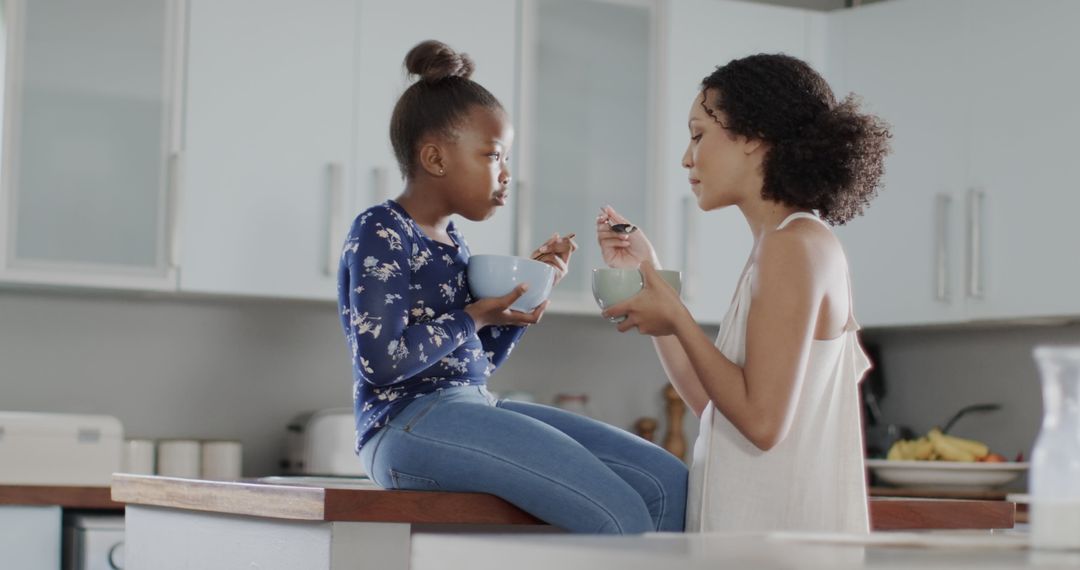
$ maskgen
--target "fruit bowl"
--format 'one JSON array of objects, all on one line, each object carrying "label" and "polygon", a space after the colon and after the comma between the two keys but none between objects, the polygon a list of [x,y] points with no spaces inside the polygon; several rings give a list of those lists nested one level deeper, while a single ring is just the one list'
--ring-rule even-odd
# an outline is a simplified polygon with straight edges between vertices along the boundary
[{"label": "fruit bowl", "polygon": [[865,464],[882,482],[905,487],[987,490],[1010,483],[1028,470],[1029,462],[970,462],[868,459]]}]

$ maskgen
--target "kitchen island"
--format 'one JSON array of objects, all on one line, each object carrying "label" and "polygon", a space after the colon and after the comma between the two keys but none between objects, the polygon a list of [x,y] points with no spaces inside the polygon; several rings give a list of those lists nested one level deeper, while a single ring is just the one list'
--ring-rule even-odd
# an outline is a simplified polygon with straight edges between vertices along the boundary
[{"label": "kitchen island", "polygon": [[512,559],[514,570],[595,570],[599,569],[650,570],[677,568],[681,570],[728,569],[801,569],[906,568],[922,570],[945,569],[1036,568],[1080,568],[1080,553],[1028,550],[1026,532],[1012,531],[955,531],[875,532],[866,537],[780,533],[655,534],[636,537],[572,536],[451,536],[427,535],[415,537],[411,570],[502,570]]},{"label": "kitchen island", "polygon": [[[383,490],[362,482],[334,485],[279,478],[272,481],[219,482],[138,475],[116,474],[113,479],[112,500],[126,504],[126,555],[129,567],[161,570],[196,568],[205,570],[257,567],[263,570],[302,568],[325,570],[368,568],[391,570],[409,568],[414,539],[421,534],[512,533],[550,534],[560,532],[497,497],[485,494]],[[870,500],[871,523],[876,530],[961,528],[974,529],[1013,528],[1014,504],[1002,501],[963,501],[874,498]]]}]

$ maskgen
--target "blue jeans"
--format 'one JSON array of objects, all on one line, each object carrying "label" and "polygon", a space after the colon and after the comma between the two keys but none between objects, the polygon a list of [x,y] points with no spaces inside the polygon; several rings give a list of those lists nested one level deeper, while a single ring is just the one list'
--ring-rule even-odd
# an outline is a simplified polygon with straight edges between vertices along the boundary
[{"label": "blue jeans", "polygon": [[651,531],[683,531],[688,471],[683,462],[661,448],[623,430],[577,414],[548,406],[505,400],[495,401],[483,386],[466,386],[446,389],[420,397],[408,405],[361,448],[360,456],[369,476],[382,488],[490,493],[500,497],[540,519],[571,532],[627,534]]}]

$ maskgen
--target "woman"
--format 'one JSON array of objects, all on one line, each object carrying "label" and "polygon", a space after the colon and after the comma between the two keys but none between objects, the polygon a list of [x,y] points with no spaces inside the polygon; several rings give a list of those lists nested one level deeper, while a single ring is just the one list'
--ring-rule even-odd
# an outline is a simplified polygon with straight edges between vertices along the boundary
[{"label": "woman", "polygon": [[[525,290],[521,287],[501,298],[472,300],[466,280],[469,248],[449,218],[456,214],[478,222],[506,203],[509,180],[508,163],[513,134],[504,108],[486,89],[469,79],[474,62],[437,41],[418,44],[405,58],[406,69],[420,79],[406,90],[397,103],[391,120],[391,141],[405,181],[402,195],[359,214],[347,238],[339,273],[339,300],[343,328],[352,352],[359,455],[373,481],[385,488],[493,493],[550,524],[575,532],[630,533],[683,530],[687,471],[682,462],[656,446],[613,426],[548,406],[492,399],[485,381],[509,355],[528,325],[538,322],[547,304],[525,314],[508,309]],[[560,279],[576,244],[557,234],[533,253],[554,266]]]},{"label": "woman", "polygon": [[687,530],[790,530],[868,532],[868,524],[858,385],[869,364],[858,342],[845,255],[829,224],[843,224],[859,214],[876,192],[888,147],[889,130],[878,118],[860,113],[852,97],[838,104],[826,82],[807,64],[791,56],[762,54],[732,61],[705,78],[689,113],[689,144],[682,160],[699,207],[706,212],[735,205],[745,217],[754,239],[749,258],[715,343],[704,335],[674,290],[657,277],[658,259],[642,232],[622,236],[609,230],[608,222],[627,222],[609,207],[597,219],[598,239],[610,267],[640,267],[646,283],[641,293],[603,312],[609,318],[626,316],[617,328],[651,335],[666,373],[684,401],[701,419],[700,433],[694,449],[687,510]]}]

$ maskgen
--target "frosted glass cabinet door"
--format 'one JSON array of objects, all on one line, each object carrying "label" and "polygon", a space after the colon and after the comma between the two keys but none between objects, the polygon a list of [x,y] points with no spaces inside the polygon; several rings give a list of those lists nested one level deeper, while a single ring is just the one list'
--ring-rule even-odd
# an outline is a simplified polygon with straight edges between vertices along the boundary
[{"label": "frosted glass cabinet door", "polygon": [[174,122],[179,19],[183,5],[169,0],[99,0],[84,2],[10,0],[4,3],[4,29],[6,49],[4,108],[2,262],[2,280],[126,288],[172,289],[176,284],[170,265],[170,153],[176,148]]},{"label": "frosted glass cabinet door", "polygon": [[604,265],[594,241],[595,220],[599,207],[609,203],[630,219],[649,229],[653,187],[652,143],[654,70],[652,45],[654,17],[652,3],[563,0],[536,0],[523,3],[522,127],[519,131],[519,177],[523,186],[518,193],[521,224],[518,229],[518,254],[527,254],[553,233],[576,233],[582,246],[571,261],[571,271],[553,294],[552,310],[563,312],[598,312],[591,296],[591,270]]}]

